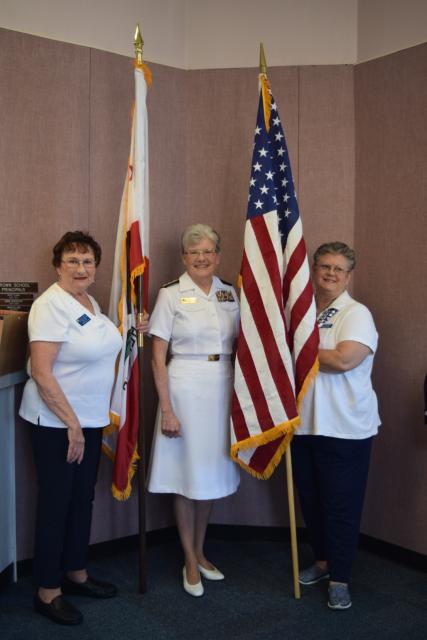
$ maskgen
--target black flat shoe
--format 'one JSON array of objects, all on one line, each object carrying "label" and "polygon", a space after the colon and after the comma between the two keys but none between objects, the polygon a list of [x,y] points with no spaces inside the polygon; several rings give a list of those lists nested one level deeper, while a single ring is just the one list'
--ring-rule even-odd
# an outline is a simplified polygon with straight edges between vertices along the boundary
[{"label": "black flat shoe", "polygon": [[100,599],[104,599],[114,597],[117,593],[117,589],[115,585],[110,583],[96,580],[89,577],[84,583],[78,583],[71,580],[65,576],[63,580],[62,587],[63,592],[68,595],[77,595]]},{"label": "black flat shoe", "polygon": [[49,618],[57,623],[65,625],[73,625],[80,624],[83,620],[83,616],[81,612],[60,595],[54,598],[49,604],[45,603],[39,598],[38,594],[35,594],[33,602],[34,610],[39,613]]}]

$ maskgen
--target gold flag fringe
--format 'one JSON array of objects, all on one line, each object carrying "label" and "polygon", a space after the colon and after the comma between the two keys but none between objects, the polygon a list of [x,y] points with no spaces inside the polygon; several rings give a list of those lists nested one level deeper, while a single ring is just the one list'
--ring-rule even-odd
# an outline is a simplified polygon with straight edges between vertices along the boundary
[{"label": "gold flag fringe", "polygon": [[263,104],[264,116],[265,124],[267,132],[269,132],[270,126],[271,102],[271,94],[267,77],[263,72],[259,77],[261,84],[261,88]]},{"label": "gold flag fringe", "polygon": [[[112,482],[111,489],[113,497],[120,501],[125,501],[130,497],[132,488],[131,485],[131,481],[137,470],[137,463],[140,458],[136,446],[131,458],[131,459],[128,471],[127,485],[125,489],[120,491]],[[120,417],[110,411],[110,424],[103,429],[103,435],[107,436],[116,431],[119,432],[120,421]],[[107,445],[103,442],[102,446],[102,450],[114,464],[115,455]]]},{"label": "gold flag fringe", "polygon": [[247,472],[254,477],[258,479],[265,480],[269,479],[280,462],[281,459],[292,439],[296,428],[291,428],[285,433],[280,434],[284,439],[267,467],[263,473],[257,472],[240,459],[235,456],[233,450],[236,445],[232,445],[232,459]]},{"label": "gold flag fringe", "polygon": [[149,67],[144,63],[139,63],[135,58],[134,63],[134,67],[143,71],[145,82],[149,88],[152,84],[152,73]]},{"label": "gold flag fringe", "polygon": [[303,399],[307,392],[310,385],[314,380],[319,370],[319,359],[317,356],[311,369],[307,375],[297,397],[297,405],[298,413],[300,414],[301,407]]},{"label": "gold flag fringe", "polygon": [[113,482],[111,488],[113,497],[119,501],[123,501],[127,500],[130,496],[132,490],[131,481],[136,472],[137,468],[137,462],[140,458],[136,448],[132,456],[129,467],[128,472],[128,479],[126,488],[123,490],[118,489]]},{"label": "gold flag fringe", "polygon": [[[319,361],[317,357],[315,361],[306,377],[297,398],[297,404],[298,416],[292,419],[256,436],[252,436],[231,446],[231,458],[248,473],[258,479],[269,479],[276,468],[290,443],[296,430],[300,424],[300,411],[303,399],[310,385],[313,381],[317,374],[319,369]],[[254,448],[267,444],[282,437],[284,438],[266,469],[262,473],[258,472],[253,469],[238,457],[239,450]]]},{"label": "gold flag fringe", "polygon": [[[296,417],[286,422],[276,426],[269,430],[256,436],[250,437],[242,441],[231,446],[231,458],[241,466],[246,471],[251,475],[259,479],[268,479],[272,474],[278,465],[287,447],[291,440],[296,429],[300,422],[299,416]],[[283,440],[263,473],[258,472],[253,469],[238,457],[238,452],[242,449],[255,448],[269,443],[282,437]]]}]

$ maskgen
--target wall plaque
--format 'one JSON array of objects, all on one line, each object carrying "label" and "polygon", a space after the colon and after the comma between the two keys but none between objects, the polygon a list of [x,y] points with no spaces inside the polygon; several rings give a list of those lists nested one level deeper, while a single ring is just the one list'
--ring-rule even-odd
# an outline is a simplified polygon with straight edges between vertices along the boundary
[{"label": "wall plaque", "polygon": [[38,282],[0,282],[0,315],[7,315],[18,312],[28,312],[35,298],[38,291]]}]

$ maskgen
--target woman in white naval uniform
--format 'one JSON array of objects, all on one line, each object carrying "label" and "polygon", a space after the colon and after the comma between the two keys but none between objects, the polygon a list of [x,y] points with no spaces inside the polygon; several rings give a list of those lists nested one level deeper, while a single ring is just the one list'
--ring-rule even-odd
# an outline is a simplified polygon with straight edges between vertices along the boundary
[{"label": "woman in white naval uniform", "polygon": [[[214,273],[220,261],[220,238],[210,226],[197,224],[186,229],[182,237],[182,259],[187,271],[177,280],[161,288],[151,317],[149,330],[153,338],[153,372],[159,399],[159,404],[148,488],[151,493],[175,493],[174,506],[178,530],[185,557],[183,572],[183,588],[194,597],[204,595],[200,574],[210,580],[221,580],[225,576],[206,559],[203,551],[205,535],[213,500],[235,493],[239,483],[238,469],[229,457],[229,415],[233,379],[231,359],[239,322],[239,308],[236,293],[231,285],[220,280]],[[170,350],[171,360],[166,366],[167,351]]]}]

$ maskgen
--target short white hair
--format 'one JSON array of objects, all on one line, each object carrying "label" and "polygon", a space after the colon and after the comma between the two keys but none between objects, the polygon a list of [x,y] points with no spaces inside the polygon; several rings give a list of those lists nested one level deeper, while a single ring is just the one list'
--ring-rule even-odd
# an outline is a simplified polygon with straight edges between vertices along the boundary
[{"label": "short white hair", "polygon": [[346,244],[342,242],[338,241],[333,241],[331,242],[325,243],[318,247],[314,254],[313,258],[314,264],[317,264],[320,256],[327,254],[339,255],[343,255],[347,259],[349,266],[349,271],[351,271],[355,268],[356,260],[355,251]]},{"label": "short white hair", "polygon": [[215,249],[217,253],[220,253],[220,236],[211,226],[204,224],[197,223],[189,226],[185,229],[181,237],[181,249],[183,254],[189,247],[200,242],[205,238],[207,238],[215,244]]}]

